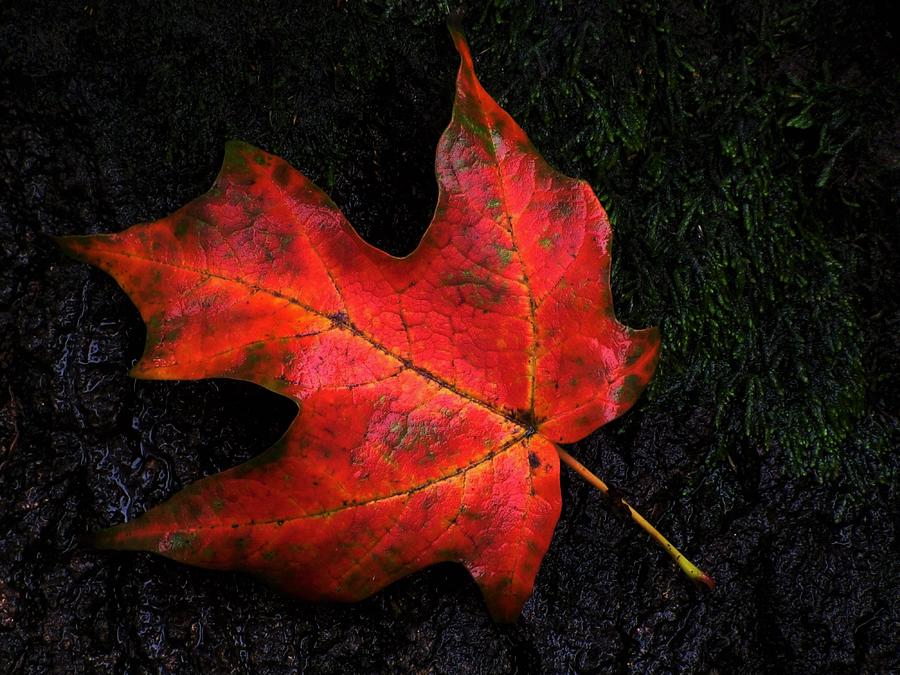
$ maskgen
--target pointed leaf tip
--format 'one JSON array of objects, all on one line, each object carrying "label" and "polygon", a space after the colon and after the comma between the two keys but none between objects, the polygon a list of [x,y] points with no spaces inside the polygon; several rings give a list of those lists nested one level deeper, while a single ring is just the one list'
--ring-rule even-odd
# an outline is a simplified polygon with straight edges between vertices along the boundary
[{"label": "pointed leaf tip", "polygon": [[448,29],[450,33],[457,51],[460,56],[461,62],[461,68],[470,72],[474,72],[473,62],[469,46],[464,34],[460,23],[457,18],[451,16],[448,22]]}]

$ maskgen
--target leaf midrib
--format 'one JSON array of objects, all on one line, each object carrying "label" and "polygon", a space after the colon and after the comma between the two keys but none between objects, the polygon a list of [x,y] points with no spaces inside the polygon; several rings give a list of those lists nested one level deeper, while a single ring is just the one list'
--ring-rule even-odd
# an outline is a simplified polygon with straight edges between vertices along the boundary
[{"label": "leaf midrib", "polygon": [[255,293],[264,293],[297,306],[314,315],[327,320],[336,328],[350,333],[418,375],[432,382],[442,388],[483,408],[493,414],[522,429],[526,435],[532,435],[537,430],[532,425],[462,389],[431,371],[415,364],[409,359],[400,356],[356,326],[348,319],[344,320],[333,317],[291,296],[276,290],[252,283],[238,277],[230,277],[207,270],[160,260],[154,258],[103,248],[103,254],[138,260],[193,273],[241,286]]},{"label": "leaf midrib", "polygon": [[[512,215],[507,195],[506,182],[501,167],[493,137],[494,126],[487,115],[481,94],[483,92],[489,96],[475,77],[477,85],[474,92],[479,102],[477,110],[481,113],[484,127],[488,129],[487,135],[491,154],[493,158],[504,216],[506,219],[512,248],[515,253],[521,272],[521,281],[527,292],[529,307],[529,323],[531,330],[528,353],[529,363],[528,367],[529,383],[529,415],[531,419],[535,419],[536,364],[537,356],[537,337],[536,304],[533,291],[530,284],[524,259],[518,244]],[[453,119],[457,117],[457,104],[454,104]]]},{"label": "leaf midrib", "polygon": [[[244,527],[271,526],[306,519],[331,517],[346,510],[363,507],[397,498],[410,496],[434,486],[460,477],[482,465],[492,461],[515,446],[530,438],[530,434],[523,432],[515,436],[496,449],[468,464],[458,467],[449,473],[403,490],[399,490],[386,495],[380,495],[364,500],[355,500],[347,501],[335,508],[264,520],[250,520],[243,522],[224,521],[220,523],[199,526],[195,525],[186,526],[178,525],[178,532],[189,532],[218,529],[238,529]],[[171,531],[171,526],[160,526],[158,532],[165,533]]]}]

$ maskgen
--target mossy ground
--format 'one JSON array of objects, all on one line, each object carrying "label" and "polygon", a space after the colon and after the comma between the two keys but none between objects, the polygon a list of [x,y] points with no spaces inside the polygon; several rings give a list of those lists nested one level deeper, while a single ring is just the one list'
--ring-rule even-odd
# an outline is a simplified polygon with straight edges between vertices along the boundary
[{"label": "mossy ground", "polygon": [[897,444],[898,358],[897,250],[900,77],[884,58],[896,40],[880,22],[883,13],[877,4],[756,2],[714,6],[702,3],[558,3],[528,13],[515,2],[496,3],[473,23],[472,42],[485,50],[480,70],[549,159],[568,174],[588,178],[608,209],[615,228],[614,288],[619,316],[630,325],[660,324],[665,348],[646,405],[677,417],[701,403],[715,410],[710,461],[738,461],[747,454],[777,452],[787,471],[823,479],[848,479],[865,494],[873,481],[888,483],[896,478],[896,463],[888,457]]}]

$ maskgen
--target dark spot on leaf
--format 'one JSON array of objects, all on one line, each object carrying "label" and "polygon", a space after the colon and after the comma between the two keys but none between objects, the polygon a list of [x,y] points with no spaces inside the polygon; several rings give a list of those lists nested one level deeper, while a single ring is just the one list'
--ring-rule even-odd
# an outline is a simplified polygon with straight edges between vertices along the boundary
[{"label": "dark spot on leaf", "polygon": [[616,401],[621,404],[625,404],[633,402],[639,395],[643,387],[643,381],[637,376],[632,374],[625,377],[623,383],[615,392]]},{"label": "dark spot on leaf", "polygon": [[625,363],[627,366],[631,366],[635,364],[644,353],[644,348],[642,344],[635,342],[632,350],[626,358]]},{"label": "dark spot on leaf", "polygon": [[175,237],[180,239],[184,237],[189,231],[191,227],[190,222],[186,219],[182,218],[177,221],[174,227],[173,232]]},{"label": "dark spot on leaf", "polygon": [[174,532],[165,543],[165,550],[172,551],[180,551],[191,548],[197,536],[196,534],[186,534],[179,532]]},{"label": "dark spot on leaf", "polygon": [[289,182],[291,171],[289,165],[284,162],[279,162],[272,173],[273,180],[282,187],[286,187]]},{"label": "dark spot on leaf", "polygon": [[559,201],[555,206],[556,211],[562,216],[565,217],[572,215],[573,211],[571,204],[565,201]]}]

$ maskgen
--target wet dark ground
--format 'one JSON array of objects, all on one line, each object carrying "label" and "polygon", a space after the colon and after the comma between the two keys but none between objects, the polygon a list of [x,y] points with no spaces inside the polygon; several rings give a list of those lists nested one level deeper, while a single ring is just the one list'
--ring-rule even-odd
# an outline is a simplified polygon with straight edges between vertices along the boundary
[{"label": "wet dark ground", "polygon": [[[460,567],[442,566],[421,572],[354,606],[309,605],[282,598],[244,576],[196,570],[145,554],[95,552],[78,544],[83,533],[138,515],[192,481],[255,456],[279,436],[292,416],[292,405],[248,384],[224,381],[159,383],[132,381],[124,374],[142,350],[143,330],[137,313],[113,281],[95,269],[63,259],[46,235],[108,231],[167,214],[209,187],[227,138],[239,137],[285,157],[325,187],[369,240],[397,254],[412,249],[430,215],[435,192],[431,169],[433,147],[448,117],[456,62],[440,11],[381,5],[322,5],[314,12],[268,6],[232,12],[159,3],[81,3],[3,8],[0,38],[0,256],[0,671],[34,673],[250,672],[257,673],[381,671],[404,672],[898,672],[897,516],[889,486],[873,484],[864,500],[850,499],[840,482],[816,483],[784,472],[777,448],[739,455],[736,462],[703,462],[714,439],[714,411],[700,402],[675,416],[641,403],[623,420],[579,443],[572,452],[617,487],[719,583],[715,592],[696,592],[640,531],[614,513],[593,489],[563,473],[564,512],[524,614],[512,627],[491,624],[474,585]],[[503,47],[504,31],[481,24],[472,39],[478,60]],[[495,93],[516,88],[495,71],[485,83]]]}]

